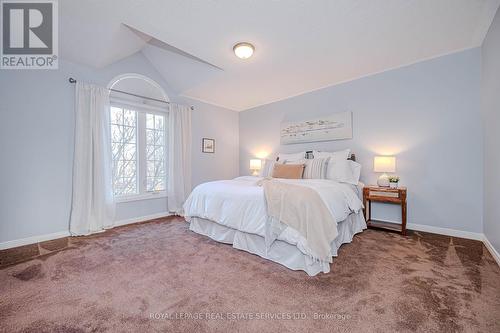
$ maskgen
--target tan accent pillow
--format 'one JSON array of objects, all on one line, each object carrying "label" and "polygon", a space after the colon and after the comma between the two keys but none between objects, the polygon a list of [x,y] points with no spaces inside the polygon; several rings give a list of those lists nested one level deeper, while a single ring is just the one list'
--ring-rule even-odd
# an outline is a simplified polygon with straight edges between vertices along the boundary
[{"label": "tan accent pillow", "polygon": [[304,168],[304,164],[275,164],[273,169],[272,176],[274,178],[299,179],[301,179],[303,174]]}]

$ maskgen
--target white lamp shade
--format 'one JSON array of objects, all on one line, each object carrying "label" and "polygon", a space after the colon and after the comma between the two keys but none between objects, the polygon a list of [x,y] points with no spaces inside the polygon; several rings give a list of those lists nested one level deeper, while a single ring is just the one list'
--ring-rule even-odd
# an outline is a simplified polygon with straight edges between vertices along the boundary
[{"label": "white lamp shade", "polygon": [[374,172],[395,172],[396,170],[396,158],[393,156],[375,156],[374,159]]},{"label": "white lamp shade", "polygon": [[259,159],[251,159],[250,162],[250,170],[260,170],[261,168],[261,160]]}]

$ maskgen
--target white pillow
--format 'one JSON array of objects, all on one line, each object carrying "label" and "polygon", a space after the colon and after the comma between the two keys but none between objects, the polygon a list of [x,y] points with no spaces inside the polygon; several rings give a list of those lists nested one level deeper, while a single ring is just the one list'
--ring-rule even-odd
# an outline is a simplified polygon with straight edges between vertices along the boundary
[{"label": "white pillow", "polygon": [[361,170],[361,164],[346,159],[344,160],[330,158],[327,167],[326,178],[340,182],[356,185],[358,184]]},{"label": "white pillow", "polygon": [[291,159],[285,160],[280,160],[276,163],[289,164],[306,164],[307,159],[303,158],[302,159],[292,160]]},{"label": "white pillow", "polygon": [[347,160],[349,157],[350,153],[350,149],[347,149],[339,151],[331,152],[313,151],[314,158],[331,158],[334,160]]},{"label": "white pillow", "polygon": [[271,176],[274,166],[276,162],[274,160],[266,159],[265,159],[262,167],[259,173],[259,176],[263,177],[267,177]]},{"label": "white pillow", "polygon": [[351,168],[353,179],[351,180],[353,180],[352,184],[357,185],[359,184],[360,175],[361,171],[361,164],[354,161],[349,160],[348,162],[349,162]]},{"label": "white pillow", "polygon": [[285,163],[288,161],[299,161],[303,159],[305,159],[306,152],[305,151],[303,152],[290,154],[280,153],[278,155],[278,161],[281,163]]}]

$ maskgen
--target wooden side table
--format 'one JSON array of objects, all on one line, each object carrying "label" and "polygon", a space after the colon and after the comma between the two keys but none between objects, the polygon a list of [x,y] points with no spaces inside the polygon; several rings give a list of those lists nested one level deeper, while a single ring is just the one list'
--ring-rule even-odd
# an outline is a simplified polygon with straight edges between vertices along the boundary
[{"label": "wooden side table", "polygon": [[[405,187],[392,188],[375,186],[366,186],[363,190],[363,203],[365,207],[364,210],[365,219],[368,227],[393,231],[401,233],[402,235],[406,235],[407,213],[407,204],[406,200],[407,196],[407,188]],[[371,201],[397,204],[401,206],[402,222],[401,224],[391,223],[385,221],[375,220],[371,219]]]}]

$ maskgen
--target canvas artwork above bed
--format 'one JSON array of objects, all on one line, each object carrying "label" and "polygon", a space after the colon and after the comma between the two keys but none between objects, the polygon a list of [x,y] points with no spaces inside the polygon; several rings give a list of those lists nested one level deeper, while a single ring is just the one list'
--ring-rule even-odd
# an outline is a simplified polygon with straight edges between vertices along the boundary
[{"label": "canvas artwork above bed", "polygon": [[352,112],[342,112],[323,117],[316,118],[305,121],[293,122],[285,122],[281,124],[281,144],[288,144],[314,142],[347,139],[352,139],[353,135],[352,128]]}]

